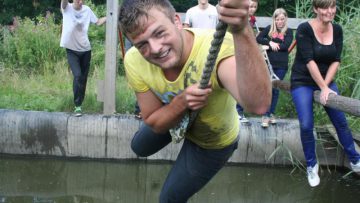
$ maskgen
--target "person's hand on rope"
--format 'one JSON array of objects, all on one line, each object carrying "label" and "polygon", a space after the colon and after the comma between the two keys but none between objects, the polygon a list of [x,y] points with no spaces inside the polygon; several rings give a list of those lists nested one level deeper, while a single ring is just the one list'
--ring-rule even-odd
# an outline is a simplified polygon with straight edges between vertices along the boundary
[{"label": "person's hand on rope", "polygon": [[219,20],[225,23],[229,26],[231,32],[234,33],[239,33],[243,31],[245,27],[249,24],[248,20],[249,0],[220,0],[217,6],[217,8],[219,16]]},{"label": "person's hand on rope", "polygon": [[320,102],[322,105],[326,105],[327,101],[329,97],[329,94],[333,93],[333,94],[337,95],[337,93],[328,87],[327,87],[323,89],[321,89],[320,98]]},{"label": "person's hand on rope", "polygon": [[210,83],[205,89],[203,89],[199,88],[199,83],[196,83],[186,88],[183,93],[184,94],[188,109],[194,110],[198,110],[202,108],[207,105],[208,97],[211,93],[212,91]]},{"label": "person's hand on rope", "polygon": [[272,51],[277,52],[280,48],[279,44],[272,41],[270,41],[269,44],[270,48],[271,46]]}]

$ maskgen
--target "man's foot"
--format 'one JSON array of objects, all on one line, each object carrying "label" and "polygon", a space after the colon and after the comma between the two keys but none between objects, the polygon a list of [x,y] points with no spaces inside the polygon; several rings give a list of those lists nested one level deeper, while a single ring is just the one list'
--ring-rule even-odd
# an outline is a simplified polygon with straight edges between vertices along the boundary
[{"label": "man's foot", "polygon": [[269,119],[271,119],[268,121],[272,124],[276,124],[277,122],[275,115],[271,114],[270,115]]},{"label": "man's foot", "polygon": [[241,123],[248,123],[249,121],[245,116],[244,114],[240,113],[239,114],[239,119]]},{"label": "man's foot", "polygon": [[358,160],[357,163],[353,164],[351,161],[350,164],[352,171],[357,172],[355,173],[360,173],[360,160]]},{"label": "man's foot", "polygon": [[268,116],[264,116],[263,115],[262,120],[261,126],[265,128],[269,127],[270,119]]},{"label": "man's foot", "polygon": [[307,174],[308,182],[311,187],[315,187],[315,186],[319,185],[320,181],[320,177],[318,176],[318,172],[319,166],[316,162],[315,166],[311,167],[307,167]]},{"label": "man's foot", "polygon": [[82,111],[81,106],[76,106],[74,112],[76,117],[78,117],[82,116]]}]

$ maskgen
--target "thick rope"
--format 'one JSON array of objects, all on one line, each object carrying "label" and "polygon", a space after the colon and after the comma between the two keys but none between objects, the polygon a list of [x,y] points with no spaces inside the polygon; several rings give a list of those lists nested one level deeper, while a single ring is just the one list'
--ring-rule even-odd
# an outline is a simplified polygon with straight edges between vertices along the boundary
[{"label": "thick rope", "polygon": [[[213,41],[212,39],[211,45],[205,66],[203,70],[202,76],[201,76],[199,88],[204,89],[208,86],[212,72],[214,68],[218,54],[220,50],[223,41],[227,28],[227,24],[222,22],[220,20],[216,27],[216,30],[213,36]],[[190,119],[189,123],[188,128],[189,129],[196,118],[199,112],[200,111],[192,111],[190,114]]]},{"label": "thick rope", "polygon": [[[227,24],[222,22],[220,20],[216,27],[216,30],[213,36],[213,40],[212,40],[210,49],[208,54],[206,63],[202,73],[200,81],[199,88],[204,89],[207,87],[210,80],[211,74],[214,68],[218,54],[220,50],[227,28]],[[174,128],[170,130],[170,133],[172,137],[173,142],[178,143],[184,138],[186,131],[190,128],[197,116],[199,112],[200,111],[192,111],[191,110],[190,115],[185,116],[179,124]]]}]

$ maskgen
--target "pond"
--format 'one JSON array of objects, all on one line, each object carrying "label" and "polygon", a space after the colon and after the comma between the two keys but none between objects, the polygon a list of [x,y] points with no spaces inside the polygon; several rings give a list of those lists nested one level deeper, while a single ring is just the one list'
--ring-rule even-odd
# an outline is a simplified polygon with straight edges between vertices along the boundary
[{"label": "pond", "polygon": [[[73,159],[69,160],[42,158],[25,158],[0,156],[0,203],[57,203],[61,202],[68,203],[113,203],[117,202],[132,203],[145,203],[158,202],[158,196],[163,182],[171,166],[171,162],[151,162],[143,160],[121,161],[110,160],[106,161]],[[263,203],[270,202],[277,203],[282,202],[286,203],[293,202],[344,202],[348,203],[359,202],[360,192],[360,176],[352,174],[342,177],[349,171],[322,166],[321,175],[321,184],[315,188],[310,188],[303,170],[290,167],[247,165],[228,165],[220,171],[208,185],[192,197],[189,202],[222,203],[246,203],[259,202]]]}]

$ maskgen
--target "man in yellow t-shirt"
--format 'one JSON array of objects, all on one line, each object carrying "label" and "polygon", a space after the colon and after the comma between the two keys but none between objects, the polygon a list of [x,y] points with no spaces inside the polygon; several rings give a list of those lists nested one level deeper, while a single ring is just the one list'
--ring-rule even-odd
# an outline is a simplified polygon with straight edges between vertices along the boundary
[{"label": "man in yellow t-shirt", "polygon": [[194,29],[182,29],[182,24],[171,3],[167,0],[124,0],[119,12],[119,25],[134,46],[125,56],[125,68],[128,81],[130,85],[134,90],[143,116],[143,122],[139,130],[135,135],[131,144],[132,150],[139,156],[145,157],[154,154],[171,142],[170,130],[180,123],[184,116],[190,111],[199,111],[199,115],[186,133],[182,148],[163,186],[160,196],[160,202],[185,202],[205,185],[225,164],[237,147],[239,125],[236,110],[234,106],[237,101],[249,111],[260,115],[267,110],[270,103],[271,93],[271,86],[266,65],[259,50],[253,33],[248,21],[248,0],[221,0],[218,5],[219,19],[229,25],[230,33],[226,34],[207,88],[201,90],[198,83],[207,59],[208,52],[213,35],[213,31]]}]

